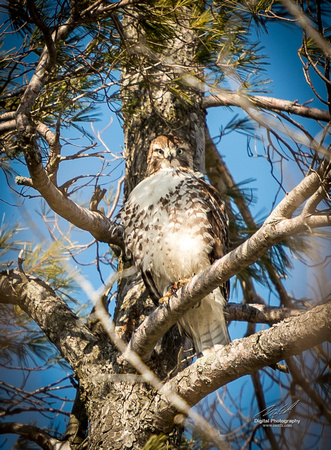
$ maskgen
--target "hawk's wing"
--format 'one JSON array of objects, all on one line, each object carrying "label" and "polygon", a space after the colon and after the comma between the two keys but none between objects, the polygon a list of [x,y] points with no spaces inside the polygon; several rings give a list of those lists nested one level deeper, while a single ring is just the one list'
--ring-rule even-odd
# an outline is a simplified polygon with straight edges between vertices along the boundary
[{"label": "hawk's wing", "polygon": [[202,179],[199,180],[202,186],[202,191],[204,194],[204,200],[206,207],[210,209],[207,213],[208,220],[211,226],[211,230],[214,240],[214,245],[210,254],[210,259],[211,263],[225,255],[228,250],[228,220],[224,204],[217,190]]},{"label": "hawk's wing", "polygon": [[[199,180],[202,186],[201,190],[204,194],[204,199],[206,206],[210,208],[207,213],[208,220],[211,226],[211,234],[214,240],[214,244],[209,255],[211,264],[216,260],[222,258],[228,251],[229,246],[228,227],[228,215],[227,217],[225,206],[218,191],[212,186],[202,179]],[[228,280],[224,285],[220,286],[221,291],[225,299],[228,300],[230,288],[230,284]]]},{"label": "hawk's wing", "polygon": [[151,270],[144,270],[146,271],[141,270],[141,274],[145,285],[151,298],[157,307],[159,303],[159,299],[163,296],[162,295],[158,290],[156,286],[152,275],[150,271]]}]

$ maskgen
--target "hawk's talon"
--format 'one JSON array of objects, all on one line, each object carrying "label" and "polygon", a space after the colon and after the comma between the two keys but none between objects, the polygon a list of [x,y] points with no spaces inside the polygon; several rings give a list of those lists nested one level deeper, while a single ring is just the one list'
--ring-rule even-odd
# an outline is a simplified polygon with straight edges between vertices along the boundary
[{"label": "hawk's talon", "polygon": [[176,281],[173,283],[169,285],[168,290],[165,295],[161,298],[159,299],[159,303],[162,304],[166,304],[166,306],[168,306],[170,298],[173,296],[177,296],[177,291],[181,288],[186,284],[187,284],[190,279],[191,278],[186,278],[188,279],[183,279]]},{"label": "hawk's talon", "polygon": [[175,282],[171,285],[171,289],[175,295],[177,291],[187,284],[190,280],[190,278],[185,278],[187,279],[182,279]]},{"label": "hawk's talon", "polygon": [[159,299],[159,304],[163,305],[164,303],[167,308],[169,304],[169,301],[172,295],[173,295],[169,290],[164,296]]}]

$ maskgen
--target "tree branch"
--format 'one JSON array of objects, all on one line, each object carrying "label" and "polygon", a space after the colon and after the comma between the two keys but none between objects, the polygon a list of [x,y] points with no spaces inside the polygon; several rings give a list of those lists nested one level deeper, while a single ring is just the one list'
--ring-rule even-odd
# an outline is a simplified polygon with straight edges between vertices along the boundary
[{"label": "tree branch", "polygon": [[145,2],[141,0],[120,0],[114,3],[104,5],[104,1],[98,0],[90,6],[80,14],[84,17],[96,19],[98,17],[107,13],[109,15],[119,9]]},{"label": "tree branch", "polygon": [[286,363],[288,367],[293,378],[293,383],[298,384],[311,400],[316,404],[320,411],[320,414],[324,415],[331,424],[331,409],[327,405],[324,400],[319,394],[318,391],[313,389],[311,383],[312,380],[308,381],[302,374],[301,370],[297,368],[297,367],[293,358],[287,358]]},{"label": "tree branch", "polygon": [[[331,302],[318,306],[294,318],[287,319],[269,329],[241,339],[236,340],[216,353],[199,359],[193,364],[185,369],[170,381],[166,383],[165,387],[174,390],[189,404],[193,406],[205,396],[226,384],[245,375],[250,374],[261,368],[302,352],[330,339],[331,333]],[[166,429],[168,424],[172,422],[176,412],[169,403],[161,402],[158,414],[158,425]]]},{"label": "tree branch", "polygon": [[50,29],[45,23],[42,19],[41,15],[36,7],[34,0],[27,0],[27,7],[30,15],[33,21],[43,34],[47,48],[50,60],[50,65],[54,65],[56,58],[57,53],[56,48],[54,44],[53,38],[51,34]]},{"label": "tree branch", "polygon": [[[65,196],[51,181],[45,172],[41,162],[35,155],[30,155],[30,159],[28,165],[34,189],[38,191],[53,211],[79,228],[90,232],[97,240],[118,246],[123,248],[122,227],[112,221],[104,215],[99,212],[94,211],[90,211],[82,207]],[[18,185],[22,184],[26,185],[23,179],[17,176],[16,181]]]},{"label": "tree branch", "polygon": [[[218,189],[221,194],[228,189],[236,189],[236,195],[233,199],[248,229],[251,233],[256,231],[258,227],[248,207],[245,199],[240,190],[237,186],[231,174],[218,151],[210,135],[208,127],[205,128],[206,141],[206,171],[211,184]],[[286,306],[289,307],[291,303],[289,296],[280,279],[279,275],[272,264],[267,254],[263,259],[263,262],[268,274],[278,293],[281,303]]]},{"label": "tree branch", "polygon": [[87,353],[89,348],[95,345],[97,341],[94,335],[83,325],[79,323],[79,318],[73,314],[64,301],[58,298],[53,290],[45,283],[42,280],[26,275],[28,282],[24,282],[21,274],[17,270],[12,270],[8,272],[0,272],[0,302],[19,305],[36,323],[50,340],[58,349],[63,357],[69,362],[73,370],[77,370]]},{"label": "tree branch", "polygon": [[317,29],[313,26],[311,22],[306,16],[302,10],[291,0],[280,0],[283,5],[287,8],[290,13],[298,22],[303,29],[309,34],[312,39],[316,44],[323,52],[327,57],[331,57],[331,50],[329,42],[323,37]]},{"label": "tree branch", "polygon": [[269,306],[258,304],[243,304],[229,303],[224,307],[224,312],[228,321],[244,321],[252,323],[263,323],[272,325],[290,317],[297,316],[305,312],[302,310],[286,308],[271,307]]},{"label": "tree branch", "polygon": [[[16,113],[16,121],[17,129],[21,137],[20,144],[24,153],[26,162],[34,188],[41,194],[52,210],[76,226],[91,233],[98,240],[123,247],[122,236],[122,228],[112,222],[106,217],[98,212],[90,211],[80,206],[65,196],[54,184],[43,166],[41,157],[34,133],[36,129],[29,116],[33,104],[47,80],[56,61],[55,54],[52,50],[52,45],[48,42],[43,51],[31,80],[25,91]],[[55,46],[58,41],[66,38],[71,31],[79,24],[79,19],[76,23],[70,17],[67,22],[59,27],[57,31],[48,36],[48,41],[52,40]],[[52,150],[52,146],[58,145],[58,138],[56,134],[53,136],[49,136],[48,140]],[[48,130],[39,123],[37,130],[46,136]],[[26,184],[22,178],[17,177],[17,184]],[[36,14],[33,2],[30,2],[30,10]],[[54,156],[58,156],[59,151],[57,148]],[[40,22],[39,26],[44,26]],[[52,178],[52,169],[50,173]]]},{"label": "tree branch", "polygon": [[8,131],[15,130],[16,128],[16,119],[12,119],[2,123],[0,123],[0,134]]},{"label": "tree branch", "polygon": [[17,422],[8,422],[6,423],[0,423],[0,434],[17,434],[27,439],[36,443],[42,448],[46,450],[69,450],[72,448],[68,442],[61,441],[53,437],[42,429],[32,425],[27,425]]},{"label": "tree branch", "polygon": [[[323,162],[318,170],[310,173],[294,188],[287,194],[284,200],[280,202],[276,208],[272,212],[264,223],[270,223],[281,220],[283,218],[290,218],[299,206],[306,200],[316,192],[319,192],[320,186],[323,186],[323,180],[325,184],[330,182],[330,163]],[[327,190],[324,189],[324,198]],[[314,207],[318,207],[316,203]],[[321,201],[322,198],[318,199]],[[310,211],[311,215],[312,211]]]},{"label": "tree branch", "polygon": [[[265,400],[263,389],[258,371],[256,371],[251,374],[251,376],[254,388],[256,400],[259,408],[259,411],[265,411],[267,407]],[[279,450],[279,447],[277,441],[273,432],[272,427],[264,427],[264,431],[268,440],[269,440],[272,450]]]},{"label": "tree branch", "polygon": [[331,116],[329,112],[315,108],[300,105],[295,101],[291,101],[263,96],[254,96],[243,94],[239,94],[229,91],[224,91],[224,92],[207,96],[202,99],[202,107],[206,109],[206,108],[222,106],[234,106],[242,108],[243,102],[243,97],[253,106],[267,110],[274,111],[279,111],[297,115],[308,118],[325,122],[329,122],[331,120]]}]

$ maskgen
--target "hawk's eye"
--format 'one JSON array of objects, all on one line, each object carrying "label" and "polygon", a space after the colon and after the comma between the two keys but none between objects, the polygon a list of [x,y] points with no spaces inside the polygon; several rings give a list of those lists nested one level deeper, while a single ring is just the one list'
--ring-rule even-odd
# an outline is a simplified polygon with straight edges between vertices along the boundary
[{"label": "hawk's eye", "polygon": [[177,155],[182,155],[184,153],[184,149],[183,148],[179,148],[177,151]]},{"label": "hawk's eye", "polygon": [[164,155],[164,151],[162,149],[158,148],[157,147],[156,151],[158,154],[163,156]]}]

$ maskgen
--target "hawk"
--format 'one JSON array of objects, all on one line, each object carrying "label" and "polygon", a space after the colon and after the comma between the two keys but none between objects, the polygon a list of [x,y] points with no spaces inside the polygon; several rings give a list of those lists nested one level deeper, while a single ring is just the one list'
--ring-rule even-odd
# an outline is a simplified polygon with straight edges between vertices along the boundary
[{"label": "hawk", "polygon": [[[130,194],[121,212],[124,229],[124,241],[127,256],[133,258],[134,263],[140,269],[143,279],[152,299],[156,302],[168,292],[170,286],[179,280],[188,278],[210,267],[214,260],[222,257],[228,250],[228,223],[224,205],[217,191],[203,179],[201,174],[193,171],[193,149],[181,138],[167,135],[158,137],[152,141],[148,152],[146,178],[137,185]],[[223,311],[228,298],[228,284],[214,290],[188,311],[179,320],[179,327],[193,342],[197,354],[206,354],[212,349],[225,345],[230,341]]]}]

